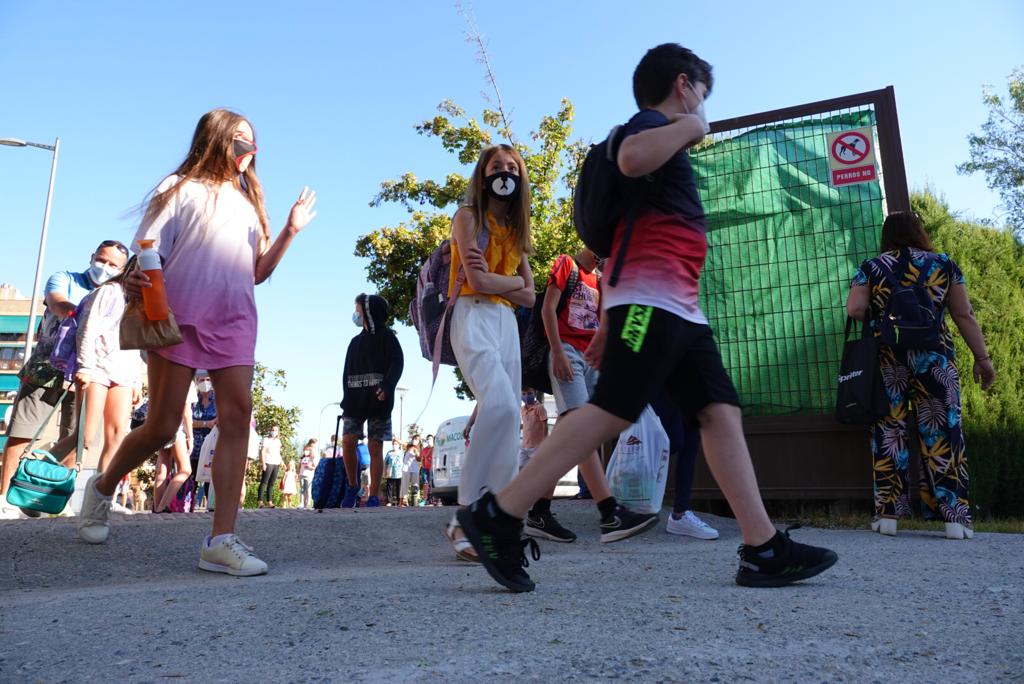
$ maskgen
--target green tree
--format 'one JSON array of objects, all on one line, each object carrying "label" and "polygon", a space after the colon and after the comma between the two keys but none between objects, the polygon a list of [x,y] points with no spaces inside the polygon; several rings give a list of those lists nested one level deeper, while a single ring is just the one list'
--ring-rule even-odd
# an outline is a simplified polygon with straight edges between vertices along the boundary
[{"label": "green tree", "polygon": [[[297,429],[301,416],[301,409],[295,406],[287,407],[276,402],[271,393],[276,389],[284,390],[287,386],[286,372],[280,369],[272,370],[260,363],[256,363],[252,390],[253,404],[253,415],[257,431],[261,436],[269,434],[274,425],[279,426],[283,461],[296,460],[299,454]],[[257,490],[261,473],[259,460],[249,462],[246,474],[247,489],[245,503],[246,507],[255,507]],[[274,501],[279,504],[280,494],[279,488],[273,492]]]},{"label": "green tree", "polygon": [[[366,258],[368,279],[391,304],[396,319],[411,326],[408,308],[415,295],[415,285],[420,267],[434,249],[450,235],[452,216],[465,195],[469,174],[482,149],[498,140],[513,140],[506,116],[500,111],[485,108],[480,121],[468,117],[463,109],[450,100],[439,104],[439,114],[415,126],[416,133],[436,139],[445,151],[455,156],[458,165],[467,175],[454,171],[441,180],[421,180],[411,171],[398,178],[381,182],[379,194],[369,203],[374,207],[396,202],[407,210],[408,218],[395,226],[386,226],[359,237],[354,254]],[[530,137],[532,145],[514,143],[526,162],[531,186],[531,230],[535,250],[529,259],[540,288],[546,287],[546,274],[557,254],[576,251],[580,244],[572,223],[572,193],[587,145],[579,140],[571,141],[574,110],[570,101],[563,99],[556,114],[544,117]]]},{"label": "green tree", "polygon": [[962,385],[963,417],[973,501],[981,517],[1024,515],[1024,411],[1020,399],[1024,394],[1024,299],[1024,250],[1007,232],[959,220],[940,197],[927,190],[912,195],[912,206],[921,216],[937,250],[948,252],[965,274],[968,292],[997,374],[996,385],[986,394],[971,377],[972,355],[959,335],[954,335]]},{"label": "green tree", "polygon": [[[420,267],[432,251],[450,235],[451,216],[465,195],[468,177],[453,171],[443,181],[419,179],[412,171],[397,179],[384,181],[370,206],[398,203],[408,211],[409,217],[396,226],[386,226],[360,237],[356,244],[355,255],[369,259],[367,266],[368,278],[392,304],[398,320],[410,326],[408,307],[415,295],[415,281]],[[558,253],[577,249],[579,244],[571,219],[571,196],[579,166],[588,147],[581,141],[570,142],[574,112],[572,104],[564,99],[557,113],[543,118],[531,138],[535,146],[515,144],[527,163],[531,186],[532,215],[531,228],[535,250],[530,260],[534,271],[544,274]],[[444,150],[454,155],[462,169],[471,172],[481,150],[497,139],[509,139],[498,112],[485,108],[480,124],[450,100],[439,105],[440,114],[415,126],[418,133],[438,140]]]},{"label": "green tree", "polygon": [[420,437],[422,440],[423,434],[422,428],[416,423],[412,423],[407,426],[406,430],[407,434],[407,439],[410,443],[414,437]]},{"label": "green tree", "polygon": [[998,191],[1007,214],[1007,221],[1018,237],[1024,239],[1024,67],[1017,67],[1008,78],[1008,100],[997,94],[988,85],[983,90],[983,100],[989,109],[988,121],[981,126],[981,132],[969,136],[970,160],[956,167],[960,174],[984,173],[989,188]]}]

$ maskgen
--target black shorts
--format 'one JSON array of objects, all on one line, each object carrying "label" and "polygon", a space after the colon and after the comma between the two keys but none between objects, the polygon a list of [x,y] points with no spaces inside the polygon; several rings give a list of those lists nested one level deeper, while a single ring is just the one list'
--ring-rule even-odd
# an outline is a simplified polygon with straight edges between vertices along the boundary
[{"label": "black shorts", "polygon": [[740,406],[738,395],[724,367],[709,325],[689,322],[669,312],[650,306],[630,305],[611,308],[606,313],[609,329],[598,381],[590,403],[629,422],[635,422],[648,404],[654,400],[663,388],[688,421],[695,421],[698,413],[713,402]]}]

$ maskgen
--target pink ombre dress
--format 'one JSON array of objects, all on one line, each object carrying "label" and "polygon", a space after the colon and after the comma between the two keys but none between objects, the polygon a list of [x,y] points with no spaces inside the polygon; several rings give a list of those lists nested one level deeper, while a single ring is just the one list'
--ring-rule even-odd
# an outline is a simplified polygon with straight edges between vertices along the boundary
[{"label": "pink ombre dress", "polygon": [[[254,296],[256,260],[260,242],[260,223],[253,204],[229,183],[218,186],[197,181],[186,182],[160,213],[140,226],[135,236],[134,250],[139,251],[137,240],[152,238],[162,259],[169,305],[181,330],[183,343],[154,351],[163,358],[186,367],[212,370],[235,366],[253,366],[257,329],[257,313]],[[180,177],[171,175],[157,187],[158,194],[173,186]]]}]

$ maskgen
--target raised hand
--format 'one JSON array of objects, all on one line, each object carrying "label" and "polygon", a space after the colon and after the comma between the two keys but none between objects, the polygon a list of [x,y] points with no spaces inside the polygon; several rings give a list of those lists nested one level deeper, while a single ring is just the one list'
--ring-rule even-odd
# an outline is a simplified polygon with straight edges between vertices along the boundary
[{"label": "raised hand", "polygon": [[316,195],[315,191],[310,191],[308,187],[304,187],[299,197],[291,209],[288,220],[287,228],[297,233],[307,226],[315,217],[317,213],[314,209],[316,201]]}]

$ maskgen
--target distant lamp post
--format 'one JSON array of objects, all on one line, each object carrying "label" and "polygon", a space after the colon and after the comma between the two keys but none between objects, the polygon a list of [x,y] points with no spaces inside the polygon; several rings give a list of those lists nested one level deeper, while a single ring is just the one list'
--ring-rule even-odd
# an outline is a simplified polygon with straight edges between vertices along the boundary
[{"label": "distant lamp post", "polygon": [[401,441],[405,441],[403,432],[404,420],[404,400],[409,390],[407,388],[397,387],[396,388],[400,401],[400,415],[398,437]]},{"label": "distant lamp post", "polygon": [[[324,445],[322,430],[322,421],[324,416],[324,412],[329,408],[333,406],[341,406],[341,402],[332,402],[325,405],[321,410],[318,425],[318,433],[319,445],[321,449],[325,448]],[[332,451],[332,456],[338,455]],[[331,446],[337,447],[337,444]]]},{"label": "distant lamp post", "polygon": [[60,138],[56,137],[54,145],[41,144],[13,138],[0,138],[0,145],[16,147],[33,147],[53,151],[50,176],[37,259],[35,275],[31,299],[28,328],[26,334],[24,364],[29,360],[34,339],[36,313],[47,239],[49,218],[51,209],[51,203],[59,152]]}]

